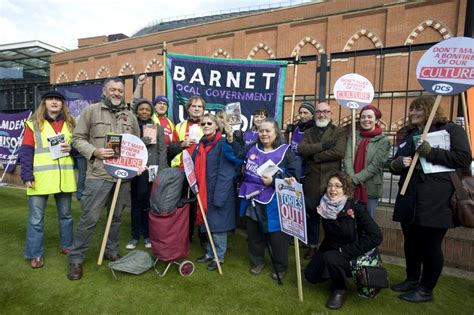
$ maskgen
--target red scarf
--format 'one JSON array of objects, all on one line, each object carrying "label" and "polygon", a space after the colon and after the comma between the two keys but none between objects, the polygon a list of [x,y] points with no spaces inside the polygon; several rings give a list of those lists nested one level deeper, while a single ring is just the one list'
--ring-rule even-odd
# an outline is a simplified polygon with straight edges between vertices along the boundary
[{"label": "red scarf", "polygon": [[[371,139],[376,136],[382,134],[382,130],[378,124],[376,124],[374,130],[368,131],[361,129],[360,132],[362,139],[359,144],[356,153],[354,161],[354,174],[358,174],[360,172],[365,168],[365,164],[366,156],[367,146],[370,140]],[[367,188],[364,184],[356,185],[355,190],[354,196],[356,200],[364,201],[367,206],[368,200],[368,193]]]},{"label": "red scarf", "polygon": [[[205,137],[201,140],[198,149],[195,159],[195,172],[199,191],[198,191],[201,201],[204,213],[207,213],[208,207],[208,202],[206,172],[206,157],[207,153],[213,149],[217,143],[221,139],[222,133],[218,130],[215,135],[209,139],[210,138]],[[204,223],[202,215],[200,210],[198,210],[196,218],[196,225],[200,225]],[[208,141],[207,143],[206,138]]]}]

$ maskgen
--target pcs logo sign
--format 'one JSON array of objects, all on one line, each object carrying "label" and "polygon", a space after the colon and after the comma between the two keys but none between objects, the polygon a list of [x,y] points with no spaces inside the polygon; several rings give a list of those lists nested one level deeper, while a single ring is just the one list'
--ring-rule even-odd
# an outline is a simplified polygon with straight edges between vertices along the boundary
[{"label": "pcs logo sign", "polygon": [[437,94],[447,94],[452,92],[453,91],[453,87],[451,85],[444,83],[439,83],[432,86],[433,93],[434,92]]}]

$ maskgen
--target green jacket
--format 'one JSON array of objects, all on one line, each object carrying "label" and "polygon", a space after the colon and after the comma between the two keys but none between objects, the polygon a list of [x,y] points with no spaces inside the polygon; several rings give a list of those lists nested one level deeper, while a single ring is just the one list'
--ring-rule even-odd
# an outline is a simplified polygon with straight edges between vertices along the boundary
[{"label": "green jacket", "polygon": [[[383,193],[383,167],[388,158],[390,147],[390,143],[387,137],[383,134],[371,138],[367,146],[365,168],[357,174],[354,174],[354,166],[352,158],[352,137],[350,136],[347,143],[345,157],[343,161],[345,172],[351,176],[355,185],[364,184],[367,188],[369,198],[380,198]],[[361,140],[359,131],[356,135],[356,153]]]}]

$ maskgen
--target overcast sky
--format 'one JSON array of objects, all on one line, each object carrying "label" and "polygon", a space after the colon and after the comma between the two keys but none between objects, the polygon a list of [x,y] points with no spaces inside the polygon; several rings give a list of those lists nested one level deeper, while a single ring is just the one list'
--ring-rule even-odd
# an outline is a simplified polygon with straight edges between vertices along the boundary
[{"label": "overcast sky", "polygon": [[188,15],[207,13],[216,11],[251,7],[256,10],[259,6],[264,7],[281,5],[299,4],[309,0],[244,0],[143,0],[8,0],[0,0],[0,44],[4,44],[24,41],[39,40],[55,46],[71,49],[77,48],[77,39],[79,38],[120,33],[130,36],[140,29],[157,20]]}]

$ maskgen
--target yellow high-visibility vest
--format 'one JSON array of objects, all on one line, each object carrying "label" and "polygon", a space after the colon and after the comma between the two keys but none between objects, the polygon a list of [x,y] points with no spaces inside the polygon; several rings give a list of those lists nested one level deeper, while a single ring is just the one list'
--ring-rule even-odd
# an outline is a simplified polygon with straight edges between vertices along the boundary
[{"label": "yellow high-visibility vest", "polygon": [[[177,133],[178,134],[179,142],[184,141],[186,137],[186,130],[188,121],[187,120],[180,123],[175,126],[175,129]],[[180,167],[180,166],[182,162],[182,153],[178,153],[172,160],[171,163],[171,167]],[[202,128],[200,128],[200,136],[202,137],[204,133],[203,132]]]},{"label": "yellow high-visibility vest", "polygon": [[[62,192],[67,193],[71,193],[76,191],[76,180],[74,170],[74,164],[73,159],[70,155],[54,160],[52,160],[48,144],[47,138],[56,135],[55,131],[49,123],[45,121],[42,132],[35,130],[33,123],[30,119],[26,124],[34,132],[35,146],[33,166],[34,188],[27,188],[27,195],[43,195],[54,194]],[[68,127],[66,122],[64,122],[61,133],[65,135],[66,143],[71,143],[71,132]]]}]

